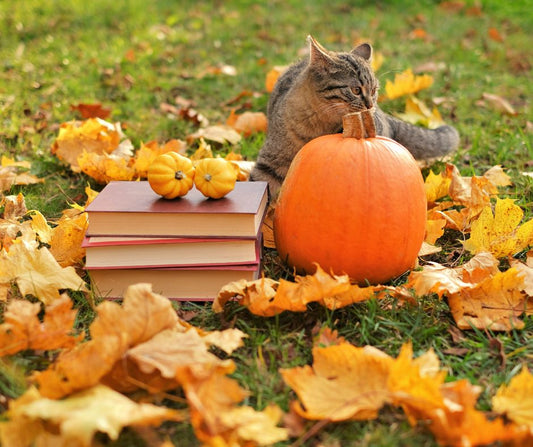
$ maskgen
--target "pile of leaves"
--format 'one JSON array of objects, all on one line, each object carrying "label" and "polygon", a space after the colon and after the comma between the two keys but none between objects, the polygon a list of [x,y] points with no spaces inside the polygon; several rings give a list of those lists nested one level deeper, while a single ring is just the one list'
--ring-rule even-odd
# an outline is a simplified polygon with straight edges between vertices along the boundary
[{"label": "pile of leaves", "polygon": [[[98,192],[86,187],[87,201],[64,210],[60,218],[51,222],[37,210],[27,210],[23,194],[2,196],[3,215],[0,221],[0,301],[4,302],[3,322],[0,326],[0,362],[9,368],[12,357],[30,350],[46,365],[25,376],[24,393],[7,404],[0,427],[0,440],[4,446],[56,445],[93,446],[97,432],[116,440],[123,427],[159,426],[165,421],[191,424],[199,441],[207,446],[269,445],[295,437],[305,437],[304,420],[315,421],[319,424],[374,419],[385,405],[401,408],[410,424],[424,424],[442,445],[483,445],[498,441],[524,445],[533,442],[533,377],[526,367],[491,397],[491,412],[476,409],[481,388],[465,380],[451,380],[432,349],[414,358],[411,343],[405,343],[396,359],[372,346],[355,346],[330,329],[322,329],[314,340],[312,365],[278,370],[281,377],[296,396],[286,413],[273,404],[259,411],[243,403],[249,395],[232,376],[237,367],[230,355],[242,346],[247,335],[238,329],[208,332],[179,318],[168,299],[152,292],[150,284],[131,285],[121,303],[106,301],[94,307],[97,315],[86,333],[76,331],[77,312],[67,289],[92,302],[92,293],[82,271],[85,254],[81,245],[88,223],[85,208]],[[428,171],[425,181],[428,204],[426,240],[420,255],[420,265],[399,284],[363,287],[351,284],[347,276],[330,274],[317,266],[317,273],[288,280],[265,277],[256,281],[240,281],[224,286],[213,304],[213,312],[222,312],[229,302],[235,301],[257,316],[270,317],[283,312],[305,312],[311,302],[335,310],[367,300],[384,298],[415,302],[422,296],[446,300],[458,328],[498,331],[521,330],[524,316],[532,314],[533,280],[533,253],[526,250],[533,244],[533,219],[523,223],[523,210],[512,199],[500,197],[500,189],[510,185],[510,178],[499,165],[479,176],[463,177],[455,166],[447,163],[440,172]],[[211,145],[233,145],[244,136],[265,129],[264,114],[230,115],[225,124],[210,126],[202,115],[187,107],[164,106],[168,112],[197,123],[198,130],[183,140],[145,143],[135,150],[118,123],[104,121],[101,107],[88,107],[86,120],[63,123],[51,151],[75,172],[83,172],[98,183],[145,178],[148,165],[160,152],[191,150],[192,142],[199,142],[191,157],[213,156]],[[384,88],[389,99],[409,94],[403,119],[433,127],[443,122],[437,110],[428,108],[412,94],[432,84],[431,76],[416,76],[408,70]],[[30,162],[1,158],[0,189],[7,192],[14,184],[29,184],[44,181],[28,173]],[[439,242],[452,240],[456,252],[443,254]],[[246,180],[250,165],[242,163],[241,181]],[[171,445],[163,431],[158,444]],[[225,157],[243,162],[231,151]]]}]

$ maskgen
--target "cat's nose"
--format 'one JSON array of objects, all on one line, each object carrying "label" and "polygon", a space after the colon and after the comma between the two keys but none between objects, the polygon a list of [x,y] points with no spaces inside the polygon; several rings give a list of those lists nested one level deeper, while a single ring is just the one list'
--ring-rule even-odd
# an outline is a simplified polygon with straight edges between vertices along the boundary
[{"label": "cat's nose", "polygon": [[364,97],[363,95],[363,101],[367,109],[371,109],[373,106],[372,98],[369,96],[365,95]]}]

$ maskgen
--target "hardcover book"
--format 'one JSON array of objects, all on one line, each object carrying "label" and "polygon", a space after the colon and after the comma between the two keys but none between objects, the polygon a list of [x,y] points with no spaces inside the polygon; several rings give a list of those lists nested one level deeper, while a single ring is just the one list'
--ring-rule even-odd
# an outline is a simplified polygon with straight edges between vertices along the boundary
[{"label": "hardcover book", "polygon": [[267,182],[237,182],[234,189],[222,199],[207,199],[194,187],[183,197],[171,200],[163,199],[151,189],[147,181],[113,181],[108,184],[86,208],[89,218],[88,236],[157,236],[170,237],[247,237],[254,238],[258,234],[266,209],[268,199]]},{"label": "hardcover book", "polygon": [[191,268],[158,268],[136,269],[88,269],[91,278],[91,282],[99,295],[104,298],[121,298],[129,285],[142,282],[151,283],[154,292],[158,293],[170,299],[198,301],[205,301],[214,300],[222,287],[231,282],[243,279],[250,281],[260,278],[260,264],[215,267],[211,266]]},{"label": "hardcover book", "polygon": [[100,236],[86,237],[82,244],[86,249],[86,268],[116,268],[125,267],[134,268],[215,265],[255,264],[260,262],[261,248],[261,239],[260,234],[258,238],[169,238],[147,237],[112,237]]}]

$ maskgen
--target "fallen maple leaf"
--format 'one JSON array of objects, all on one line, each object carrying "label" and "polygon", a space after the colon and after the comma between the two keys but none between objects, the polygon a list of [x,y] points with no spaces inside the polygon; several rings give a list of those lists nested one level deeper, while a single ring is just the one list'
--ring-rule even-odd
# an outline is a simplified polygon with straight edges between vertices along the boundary
[{"label": "fallen maple leaf", "polygon": [[451,182],[451,178],[447,175],[447,171],[444,171],[439,174],[435,174],[431,169],[425,180],[424,186],[425,188],[428,204],[433,204],[438,200],[448,195]]},{"label": "fallen maple leaf", "polygon": [[58,136],[54,142],[51,151],[60,159],[68,163],[74,172],[80,172],[80,167],[78,163],[78,157],[83,153],[108,154],[114,151],[118,146],[123,135],[121,128],[119,123],[112,124],[99,118],[93,118],[83,121],[74,121],[61,124]]},{"label": "fallen maple leaf", "polygon": [[289,66],[275,66],[266,74],[265,85],[266,90],[269,94],[273,90],[276,83],[279,77],[285,72],[288,67]]},{"label": "fallen maple leaf", "polygon": [[496,393],[492,398],[492,402],[493,410],[508,417],[512,421],[520,425],[526,426],[532,434],[533,432],[533,377],[526,366],[524,365],[521,372],[510,380],[509,385],[503,385],[498,389]]},{"label": "fallen maple leaf", "polygon": [[264,445],[268,446],[288,438],[287,430],[276,426],[281,418],[281,412],[277,406],[270,406],[260,413],[247,406],[237,406],[248,394],[237,382],[216,369],[210,373],[197,374],[192,366],[178,369],[177,376],[184,390],[189,406],[191,414],[190,418],[197,438],[206,446],[233,446],[244,445],[248,446]]},{"label": "fallen maple leaf", "polygon": [[453,317],[460,329],[468,329],[475,327],[480,329],[503,330],[520,329],[524,327],[524,322],[517,317],[525,313],[529,314],[533,313],[533,305],[524,293],[526,286],[523,276],[517,268],[511,268],[503,272],[499,272],[497,259],[489,253],[485,252],[478,254],[467,263],[459,267],[452,269],[436,264],[427,265],[421,272],[413,272],[409,275],[406,288],[414,288],[417,295],[424,295],[430,293],[436,293],[440,296],[446,295]]},{"label": "fallen maple leaf", "polygon": [[489,251],[499,258],[513,255],[533,243],[533,219],[520,225],[524,213],[518,205],[515,205],[513,199],[498,199],[497,197],[493,215],[492,207],[488,206],[483,209],[479,217],[472,224],[471,233],[471,237],[463,243],[464,247],[472,253],[478,253],[484,251]]},{"label": "fallen maple leaf", "polygon": [[0,270],[4,275],[3,280],[0,276],[0,290],[10,285],[5,280],[16,282],[22,295],[33,295],[47,305],[59,298],[59,289],[66,289],[88,291],[87,287],[83,279],[79,277],[73,267],[61,267],[46,247],[37,248],[37,242],[17,238],[10,247],[8,253],[4,250],[0,251]]},{"label": "fallen maple leaf", "polygon": [[412,299],[400,289],[380,285],[365,287],[350,284],[349,275],[336,275],[326,273],[319,265],[313,275],[296,276],[294,282],[282,279],[278,281],[268,278],[251,281],[241,280],[230,283],[221,288],[213,303],[214,312],[221,312],[225,304],[231,300],[235,300],[242,305],[247,306],[250,312],[262,316],[274,316],[284,311],[303,312],[307,310],[307,303],[316,302],[330,309],[338,309],[359,302],[380,297],[387,293],[393,294],[400,299]]},{"label": "fallen maple leaf", "polygon": [[31,164],[26,161],[16,161],[3,155],[2,156],[0,162],[0,192],[10,190],[13,185],[27,185],[31,184],[42,183],[44,180],[33,175],[26,171],[31,168]]},{"label": "fallen maple leaf", "polygon": [[385,87],[386,97],[389,99],[394,99],[405,95],[412,94],[429,87],[433,84],[433,77],[429,75],[414,75],[411,69],[408,69],[395,75],[394,81],[387,80]]},{"label": "fallen maple leaf", "polygon": [[95,152],[89,152],[85,151],[77,157],[77,162],[79,169],[87,175],[91,177],[101,184],[106,184],[112,181],[128,181],[133,179],[136,173],[134,168],[131,166],[132,162],[132,158],[130,153],[124,153],[119,146],[117,150],[109,154],[107,153],[99,154]]},{"label": "fallen maple leaf", "polygon": [[111,110],[103,107],[101,103],[88,104],[80,103],[76,105],[71,105],[71,110],[78,111],[83,119],[96,118],[100,118],[105,120],[111,114]]},{"label": "fallen maple leaf", "polygon": [[382,405],[391,402],[391,396],[387,386],[391,366],[393,359],[377,349],[369,347],[363,348],[355,347],[347,342],[322,348],[318,347],[313,347],[313,365],[280,370],[283,380],[297,393],[300,403],[296,403],[293,407],[296,412],[307,419],[339,421],[352,419],[359,420],[374,419]]},{"label": "fallen maple leaf", "polygon": [[145,144],[141,144],[141,147],[136,152],[134,158],[133,167],[136,177],[143,178],[147,177],[148,168],[157,156],[170,151],[179,153],[183,155],[186,149],[186,142],[179,140],[173,139],[168,141],[163,145],[160,146],[156,141],[151,141]]},{"label": "fallen maple leaf", "polygon": [[28,349],[39,350],[49,350],[72,347],[83,338],[83,335],[73,336],[73,327],[77,312],[72,309],[72,301],[65,293],[61,297],[46,307],[43,321],[41,322],[38,316],[41,310],[41,303],[34,303],[24,300],[14,300],[10,301],[3,315],[4,321],[0,326],[0,357],[13,354]]},{"label": "fallen maple leaf", "polygon": [[35,388],[30,389],[18,399],[11,402],[7,413],[9,421],[0,423],[0,438],[4,447],[28,447],[32,445],[53,445],[89,447],[95,434],[99,432],[106,433],[112,441],[117,439],[123,427],[130,426],[157,426],[166,420],[180,421],[184,419],[183,414],[176,410],[144,403],[137,403],[103,385],[98,385],[61,400],[54,400],[41,396]]},{"label": "fallen maple leaf", "polygon": [[435,106],[431,111],[424,103],[424,102],[412,96],[411,96],[406,99],[405,112],[398,114],[399,118],[410,123],[423,126],[432,129],[436,128],[445,124],[445,123],[437,108]]},{"label": "fallen maple leaf", "polygon": [[446,371],[441,369],[438,359],[433,350],[428,351],[420,357],[413,359],[413,352],[411,343],[406,343],[402,347],[398,356],[391,364],[387,387],[391,395],[391,400],[394,405],[401,406],[408,417],[412,422],[416,419],[416,415],[428,408],[435,410],[444,407],[444,400],[440,389],[446,377]]},{"label": "fallen maple leaf", "polygon": [[443,398],[444,406],[440,408],[428,408],[416,414],[419,420],[427,421],[426,426],[435,436],[439,445],[454,446],[477,446],[493,444],[499,441],[509,441],[514,440],[522,434],[513,425],[505,424],[501,418],[489,419],[485,413],[475,408],[477,399],[481,391],[480,387],[472,385],[466,380],[460,380],[451,382],[442,385],[440,390]]}]

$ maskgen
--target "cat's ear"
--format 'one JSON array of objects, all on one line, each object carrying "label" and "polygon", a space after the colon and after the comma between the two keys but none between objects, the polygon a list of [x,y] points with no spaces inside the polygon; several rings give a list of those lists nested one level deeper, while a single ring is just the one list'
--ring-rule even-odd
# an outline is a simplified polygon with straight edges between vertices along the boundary
[{"label": "cat's ear", "polygon": [[370,60],[372,56],[372,47],[371,45],[367,43],[363,43],[352,50],[351,53],[355,55],[359,56],[368,61],[370,61]]},{"label": "cat's ear", "polygon": [[321,66],[329,64],[332,62],[332,58],[328,51],[310,35],[306,38],[310,46],[310,64],[313,65],[321,65]]}]

